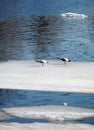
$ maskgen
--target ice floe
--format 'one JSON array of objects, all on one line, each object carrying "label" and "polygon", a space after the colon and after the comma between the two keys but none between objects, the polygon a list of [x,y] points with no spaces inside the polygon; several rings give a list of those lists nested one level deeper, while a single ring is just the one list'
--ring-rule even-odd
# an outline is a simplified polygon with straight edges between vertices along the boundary
[{"label": "ice floe", "polygon": [[87,18],[88,16],[84,14],[82,14],[67,12],[69,13],[64,13],[60,15],[64,17],[77,18]]},{"label": "ice floe", "polygon": [[67,107],[60,105],[46,105],[42,106],[28,107],[23,107],[19,108],[21,107],[7,108],[3,108],[2,110],[2,114],[3,116],[1,118],[3,117],[4,120],[4,115],[5,117],[6,119],[6,117],[9,118],[4,114],[7,113],[6,115],[9,115],[10,117],[10,115],[14,117],[14,116],[17,117],[24,118],[39,119],[57,120],[59,121],[63,120],[62,121],[66,119],[67,120],[71,119],[74,120],[78,119],[85,118],[93,117],[94,115],[94,110],[92,109],[85,108],[75,107],[65,106]]},{"label": "ice floe", "polygon": [[18,89],[35,90],[55,91],[59,91],[74,92],[89,92],[93,93],[94,91],[94,63],[92,62],[70,62],[70,63],[66,65],[62,64],[62,61],[54,60],[49,60],[49,64],[48,65],[43,67],[38,63],[32,60],[30,61],[12,61],[4,62],[0,64],[0,88]]},{"label": "ice floe", "polygon": [[56,124],[52,123],[54,124],[50,123],[27,123],[23,124],[19,123],[0,123],[0,129],[3,130],[9,129],[10,130],[94,130],[94,126],[93,125],[83,124],[66,124],[68,125],[64,124]]}]

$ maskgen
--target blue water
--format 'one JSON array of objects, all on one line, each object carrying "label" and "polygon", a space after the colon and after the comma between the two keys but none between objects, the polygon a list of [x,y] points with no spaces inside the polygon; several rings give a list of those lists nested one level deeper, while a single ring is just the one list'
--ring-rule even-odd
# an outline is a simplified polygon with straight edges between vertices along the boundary
[{"label": "blue water", "polygon": [[35,90],[37,91],[27,90],[20,90],[4,89],[0,89],[0,108],[4,108],[5,106],[5,108],[18,107],[28,107],[33,106],[50,105],[63,105],[63,103],[67,102],[68,104],[68,106],[78,107],[94,109],[94,94],[92,93],[83,93],[75,92],[77,93],[69,92],[60,92],[52,91],[54,92],[48,91],[39,91]]},{"label": "blue water", "polygon": [[[71,59],[71,60],[82,61],[94,61],[94,0],[0,0],[0,61],[9,60],[28,60],[40,58],[49,59],[54,59],[57,57],[67,57]],[[60,15],[63,13],[67,13],[65,12],[82,13],[89,16],[87,17],[89,18],[81,19],[65,18]]]}]

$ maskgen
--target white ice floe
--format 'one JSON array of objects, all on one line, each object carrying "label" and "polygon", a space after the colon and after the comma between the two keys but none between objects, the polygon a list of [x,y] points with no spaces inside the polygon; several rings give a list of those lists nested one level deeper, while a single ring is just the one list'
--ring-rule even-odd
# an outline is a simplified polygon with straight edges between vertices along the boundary
[{"label": "white ice floe", "polygon": [[87,18],[88,16],[84,14],[80,14],[68,12],[69,13],[64,13],[60,15],[64,17],[65,17],[78,18]]},{"label": "white ice floe", "polygon": [[43,106],[27,107],[23,107],[7,108],[3,108],[2,111],[3,113],[2,113],[3,116],[0,118],[3,118],[4,120],[4,115],[5,116],[6,119],[7,117],[5,115],[5,113],[7,113],[7,115],[9,115],[22,118],[40,119],[54,120],[63,121],[64,119],[68,119],[69,121],[69,119],[73,120],[92,117],[94,116],[94,111],[93,109],[83,108],[75,107],[71,107],[67,106],[65,107],[61,105],[45,105],[47,106]]},{"label": "white ice floe", "polygon": [[24,123],[26,124],[18,123],[0,123],[0,129],[3,130],[8,130],[6,129],[13,130],[94,130],[94,126],[92,125],[84,124],[80,123],[82,124],[61,124],[47,123]]},{"label": "white ice floe", "polygon": [[15,61],[1,62],[0,67],[0,88],[4,89],[5,88],[14,89],[18,89],[35,90],[39,90],[52,91],[56,91],[75,92],[86,92],[93,93],[94,91],[94,62],[71,62],[65,66],[66,65],[63,65],[61,61],[57,60],[50,60],[48,65],[46,67],[42,67],[36,62],[32,60],[30,61]]}]

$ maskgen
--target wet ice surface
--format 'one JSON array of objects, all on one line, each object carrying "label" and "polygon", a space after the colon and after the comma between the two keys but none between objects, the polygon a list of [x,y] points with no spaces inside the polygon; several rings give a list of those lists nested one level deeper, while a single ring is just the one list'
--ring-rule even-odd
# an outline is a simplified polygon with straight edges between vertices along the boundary
[{"label": "wet ice surface", "polygon": [[51,106],[47,106],[31,107],[23,107],[19,108],[21,107],[13,108],[4,108],[1,112],[2,117],[0,121],[1,122],[8,122],[25,123],[32,123],[36,122],[43,123],[55,123],[59,124],[74,123],[93,124],[92,125],[94,124],[94,110],[90,109],[79,108],[73,107],[68,107],[68,106],[64,108],[64,106],[59,106],[61,105],[55,106],[57,105],[53,105]]}]

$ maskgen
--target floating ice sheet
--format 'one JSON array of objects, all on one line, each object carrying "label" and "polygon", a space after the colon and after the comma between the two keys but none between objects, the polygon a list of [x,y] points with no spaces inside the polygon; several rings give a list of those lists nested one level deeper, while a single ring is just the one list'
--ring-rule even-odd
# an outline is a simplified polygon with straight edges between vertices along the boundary
[{"label": "floating ice sheet", "polygon": [[92,109],[85,108],[73,107],[66,106],[60,105],[47,105],[43,106],[27,107],[23,107],[7,108],[3,108],[2,111],[2,115],[4,116],[0,117],[2,119],[3,117],[3,120],[5,115],[5,118],[8,117],[7,115],[9,115],[10,118],[11,117],[16,117],[25,118],[38,119],[42,119],[55,120],[62,121],[71,119],[73,120],[92,117],[94,116],[94,110]]}]

